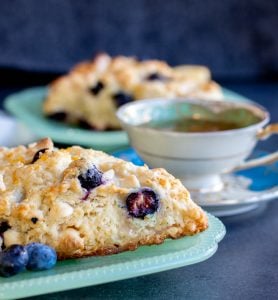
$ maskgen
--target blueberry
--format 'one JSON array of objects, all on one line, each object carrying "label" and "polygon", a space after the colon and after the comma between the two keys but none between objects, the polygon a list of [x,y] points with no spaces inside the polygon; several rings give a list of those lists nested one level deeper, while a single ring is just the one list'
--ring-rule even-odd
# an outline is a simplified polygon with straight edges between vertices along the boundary
[{"label": "blueberry", "polygon": [[35,163],[40,157],[41,154],[45,153],[48,149],[49,148],[45,148],[38,150],[35,154],[31,163]]},{"label": "blueberry", "polygon": [[130,95],[126,93],[122,92],[119,92],[113,95],[113,99],[115,100],[117,107],[119,107],[125,104],[134,100],[134,98]]},{"label": "blueberry", "polygon": [[130,215],[137,218],[141,218],[143,219],[146,215],[155,213],[157,210],[159,206],[159,198],[158,196],[152,189],[148,188],[143,188],[138,191],[130,194],[129,194],[126,200],[127,209],[129,214]]},{"label": "blueberry", "polygon": [[104,87],[104,84],[100,81],[98,81],[95,86],[90,88],[90,92],[95,95],[98,95]]},{"label": "blueberry", "polygon": [[161,74],[154,72],[156,73],[153,73],[149,74],[146,78],[146,80],[150,81],[154,81],[156,80],[163,81],[168,80],[169,78]]},{"label": "blueberry", "polygon": [[29,259],[27,265],[27,269],[35,271],[46,270],[50,269],[56,264],[57,260],[57,255],[54,249],[51,247],[47,245],[39,243],[31,243],[26,246],[26,247],[29,257]]},{"label": "blueberry", "polygon": [[62,112],[58,112],[51,114],[49,114],[48,117],[49,118],[53,120],[60,121],[65,121],[66,117],[67,119],[67,115],[66,113],[61,111]]},{"label": "blueberry", "polygon": [[11,228],[11,225],[10,227],[7,221],[4,221],[0,223],[0,235],[6,231]]},{"label": "blueberry", "polygon": [[85,129],[93,130],[97,129],[96,128],[83,119],[79,119],[78,123],[78,127]]},{"label": "blueberry", "polygon": [[32,217],[31,220],[33,224],[36,224],[38,220],[38,218],[34,217]]},{"label": "blueberry", "polygon": [[5,277],[9,277],[15,275],[20,272],[24,270],[28,262],[28,253],[25,247],[24,246],[15,244],[6,249],[2,252],[0,254],[0,275]]},{"label": "blueberry", "polygon": [[78,178],[80,182],[81,186],[87,190],[90,190],[95,188],[103,183],[102,181],[102,177],[103,173],[99,170],[97,168],[94,164],[93,166],[84,173],[79,175]]},{"label": "blueberry", "polygon": [[107,127],[106,125],[105,131],[116,131],[120,129],[118,128],[116,128],[112,126],[108,125]]}]

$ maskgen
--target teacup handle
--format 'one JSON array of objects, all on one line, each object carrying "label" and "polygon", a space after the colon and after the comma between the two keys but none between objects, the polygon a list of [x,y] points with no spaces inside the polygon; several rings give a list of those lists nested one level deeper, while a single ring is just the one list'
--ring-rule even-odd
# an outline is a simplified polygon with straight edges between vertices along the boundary
[{"label": "teacup handle", "polygon": [[[270,164],[278,160],[278,151],[275,151],[275,152],[265,156],[247,161],[237,166],[232,170],[233,172],[259,166],[261,165]],[[268,138],[273,134],[278,134],[278,123],[274,123],[269,125],[264,128],[261,129],[257,134],[257,138],[260,140],[264,140]]]}]

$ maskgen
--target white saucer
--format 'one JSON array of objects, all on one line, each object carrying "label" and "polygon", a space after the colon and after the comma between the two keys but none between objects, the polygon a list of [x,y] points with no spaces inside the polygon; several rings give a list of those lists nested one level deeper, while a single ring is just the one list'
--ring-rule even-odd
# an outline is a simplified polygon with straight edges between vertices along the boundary
[{"label": "white saucer", "polygon": [[[252,179],[239,175],[231,174],[229,175],[223,175],[222,179],[224,183],[224,187],[220,192],[205,193],[191,192],[192,199],[197,203],[203,207],[207,211],[208,211],[216,216],[228,216],[247,212],[254,209],[258,208],[262,204],[270,200],[274,199],[278,197],[278,189],[277,184],[271,188],[264,190],[259,191],[250,189],[252,183]],[[263,168],[268,168],[266,167],[260,167]]]}]

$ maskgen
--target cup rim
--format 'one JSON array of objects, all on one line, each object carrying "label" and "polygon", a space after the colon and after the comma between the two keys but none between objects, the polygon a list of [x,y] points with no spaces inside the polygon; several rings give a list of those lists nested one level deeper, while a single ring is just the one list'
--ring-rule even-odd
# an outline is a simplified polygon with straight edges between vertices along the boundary
[{"label": "cup rim", "polygon": [[263,114],[264,118],[259,122],[245,127],[226,130],[220,131],[198,132],[185,132],[165,131],[153,128],[143,127],[144,131],[152,132],[157,133],[168,136],[187,136],[194,137],[207,136],[205,137],[222,135],[229,135],[246,131],[252,131],[257,128],[260,128],[267,124],[270,120],[270,115],[267,109],[261,105],[253,101],[248,100],[241,102],[232,98],[224,98],[220,100],[201,100],[197,98],[191,98],[187,99],[183,98],[152,98],[150,99],[143,99],[138,101],[125,104],[118,109],[116,113],[117,117],[122,124],[134,128],[140,128],[139,126],[140,124],[135,125],[125,121],[123,117],[124,112],[130,107],[135,106],[142,106],[156,104],[162,104],[187,103],[200,104],[209,107],[211,102],[217,104],[223,103],[227,103],[235,107],[241,107],[246,108],[252,111],[255,109],[259,111]]}]

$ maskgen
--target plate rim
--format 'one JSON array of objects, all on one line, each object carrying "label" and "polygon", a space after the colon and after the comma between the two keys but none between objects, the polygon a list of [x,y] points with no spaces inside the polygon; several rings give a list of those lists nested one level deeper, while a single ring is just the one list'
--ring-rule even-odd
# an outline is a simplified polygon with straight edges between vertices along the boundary
[{"label": "plate rim", "polygon": [[[36,278],[16,280],[12,282],[1,282],[0,287],[0,299],[19,298],[67,290],[111,282],[159,272],[193,264],[203,261],[211,257],[217,250],[219,242],[224,238],[226,231],[224,224],[217,218],[208,213],[209,225],[208,229],[203,232],[193,236],[194,237],[198,236],[198,242],[190,248],[183,250],[178,250],[171,253],[162,254],[144,258],[137,259],[135,258],[125,262],[117,262],[110,265],[106,265],[99,267],[53,275],[44,276],[42,272],[37,274],[41,275]],[[61,282],[67,283],[61,287]],[[159,247],[159,245],[154,245],[154,247]],[[82,284],[79,283],[82,278]],[[189,237],[183,237],[188,239]]]}]

